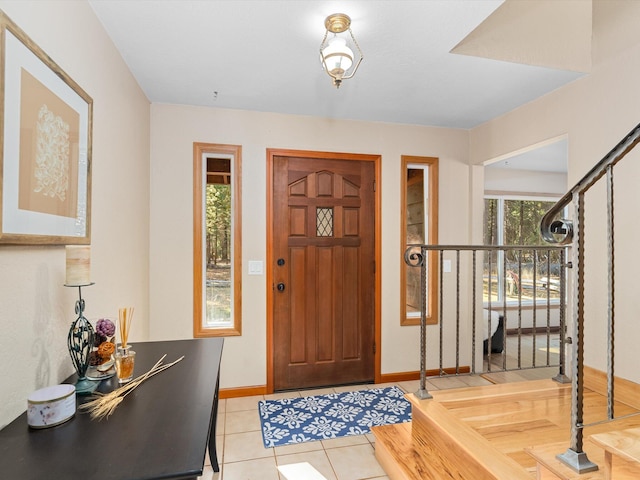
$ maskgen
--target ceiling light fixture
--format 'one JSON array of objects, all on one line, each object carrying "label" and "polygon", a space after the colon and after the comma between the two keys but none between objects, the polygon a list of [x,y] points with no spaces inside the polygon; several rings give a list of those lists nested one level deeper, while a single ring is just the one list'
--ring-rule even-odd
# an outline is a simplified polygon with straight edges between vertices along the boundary
[{"label": "ceiling light fixture", "polygon": [[[350,28],[351,20],[348,15],[340,13],[329,15],[325,20],[326,31],[320,47],[320,55],[322,64],[325,71],[333,80],[334,85],[339,88],[343,80],[352,78],[357,70],[363,59],[363,54]],[[350,33],[351,42],[355,47],[360,58],[354,62],[354,54],[352,49],[347,44],[348,37],[346,35],[338,36],[347,31]],[[333,37],[328,40],[329,33],[333,33]]]}]

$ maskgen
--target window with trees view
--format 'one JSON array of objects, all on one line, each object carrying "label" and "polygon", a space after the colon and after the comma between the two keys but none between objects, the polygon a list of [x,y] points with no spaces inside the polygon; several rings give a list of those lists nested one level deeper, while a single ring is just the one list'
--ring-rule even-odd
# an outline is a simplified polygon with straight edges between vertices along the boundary
[{"label": "window with trees view", "polygon": [[194,144],[194,326],[194,336],[239,335],[241,330],[240,317],[241,313],[240,280],[241,276],[240,231],[240,147],[235,146],[208,144]]},{"label": "window with trees view", "polygon": [[[559,298],[560,266],[560,253],[556,250],[535,250],[525,248],[502,251],[487,252],[484,259],[484,301],[489,302],[489,294],[491,302],[516,302],[521,299],[525,302],[533,302],[535,298],[546,298],[548,294],[552,298]],[[484,245],[533,246],[541,246],[545,245],[540,233],[539,225],[544,214],[555,204],[555,200],[543,199],[528,199],[499,196],[485,198],[484,213]]]},{"label": "window with trees view", "polygon": [[231,327],[231,282],[232,278],[231,265],[231,188],[230,184],[231,172],[231,160],[227,158],[207,158],[207,179],[205,204],[206,208],[205,215],[206,228],[205,233],[206,277],[206,305],[205,326],[210,327]]}]

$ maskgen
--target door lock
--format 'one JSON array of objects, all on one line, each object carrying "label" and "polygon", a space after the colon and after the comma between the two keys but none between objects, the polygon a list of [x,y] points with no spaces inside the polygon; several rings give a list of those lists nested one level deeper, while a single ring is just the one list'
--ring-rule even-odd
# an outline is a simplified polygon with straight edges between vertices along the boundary
[{"label": "door lock", "polygon": [[285,284],[281,282],[277,284],[277,289],[278,291],[283,292],[285,289]]}]

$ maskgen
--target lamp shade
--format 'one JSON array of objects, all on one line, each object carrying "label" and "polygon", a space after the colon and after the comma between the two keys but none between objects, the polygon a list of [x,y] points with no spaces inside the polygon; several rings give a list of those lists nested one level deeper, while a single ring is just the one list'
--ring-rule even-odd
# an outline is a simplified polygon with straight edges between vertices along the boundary
[{"label": "lamp shade", "polygon": [[341,77],[352,66],[354,55],[352,50],[346,45],[346,41],[344,38],[334,37],[329,42],[327,46],[322,51],[322,55],[328,72],[333,76]]}]

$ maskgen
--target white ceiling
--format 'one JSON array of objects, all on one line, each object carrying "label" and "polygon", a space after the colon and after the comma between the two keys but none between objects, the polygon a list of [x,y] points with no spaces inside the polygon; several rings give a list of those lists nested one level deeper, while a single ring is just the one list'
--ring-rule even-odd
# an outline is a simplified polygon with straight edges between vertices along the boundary
[{"label": "white ceiling", "polygon": [[566,137],[558,140],[535,147],[522,152],[516,152],[513,154],[486,165],[487,168],[550,172],[557,173],[567,173],[568,142]]},{"label": "white ceiling", "polygon": [[[460,128],[471,128],[533,100],[583,75],[574,71],[483,58],[467,53],[463,55],[449,53],[502,4],[502,0],[347,0],[341,1],[289,0],[88,0],[140,85],[151,102],[195,105],[348,119]],[[324,32],[324,17],[338,11],[352,17],[352,29],[364,53],[364,60],[354,79],[346,80],[338,91],[320,67],[319,48]],[[588,6],[591,28],[590,3],[560,0],[528,2],[507,0],[506,6],[531,5],[552,8],[560,4]],[[561,31],[568,35],[575,31],[566,24],[579,16],[561,11]],[[548,39],[551,34],[542,25],[533,32]],[[567,42],[558,39],[555,43],[558,49]],[[499,20],[503,25],[510,20],[502,15]],[[542,11],[541,19],[550,17]]]}]

